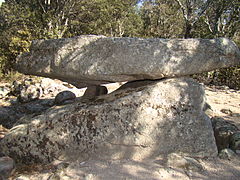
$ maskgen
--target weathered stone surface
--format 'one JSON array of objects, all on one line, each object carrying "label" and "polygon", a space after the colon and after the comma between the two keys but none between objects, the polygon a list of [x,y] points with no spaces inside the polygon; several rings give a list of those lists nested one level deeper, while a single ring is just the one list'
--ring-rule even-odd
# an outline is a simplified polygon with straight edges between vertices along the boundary
[{"label": "weathered stone surface", "polygon": [[67,158],[88,158],[97,154],[98,157],[135,159],[139,160],[173,152],[179,152],[189,156],[200,157],[217,156],[217,150],[210,120],[203,112],[204,103],[204,91],[201,85],[190,79],[177,78],[158,81],[150,85],[139,87],[135,89],[130,89],[120,90],[107,95],[98,97],[93,101],[84,101],[60,107],[47,111],[46,113],[33,118],[31,123],[17,126],[12,129],[0,142],[1,151],[20,161],[27,163],[32,162],[47,162],[58,158],[62,159]]},{"label": "weathered stone surface", "polygon": [[212,123],[214,132],[214,135],[216,140],[216,144],[219,152],[223,149],[229,148],[230,146],[231,141],[232,137],[235,133],[239,131],[237,126],[227,121],[220,117],[215,117],[211,118]]},{"label": "weathered stone surface", "polygon": [[63,91],[59,93],[58,93],[56,97],[55,98],[54,103],[57,105],[62,105],[66,103],[66,101],[74,101],[76,98],[76,96],[73,92],[69,91]]},{"label": "weathered stone surface", "polygon": [[14,170],[15,168],[15,164],[14,160],[9,157],[5,156],[7,157],[0,157],[0,179],[3,180],[7,180],[8,178]]},{"label": "weathered stone surface", "polygon": [[4,97],[9,93],[10,93],[10,88],[8,87],[1,87],[0,85],[0,99]]},{"label": "weathered stone surface", "polygon": [[18,101],[24,103],[30,102],[39,99],[42,95],[43,93],[39,83],[34,83],[33,79],[29,78],[27,79],[25,79],[22,83],[17,81],[14,81],[12,85],[11,92],[9,94],[13,95],[18,97]]},{"label": "weathered stone surface", "polygon": [[230,138],[230,146],[229,146],[232,150],[236,151],[235,152],[240,150],[240,131],[238,131],[234,133]]},{"label": "weathered stone surface", "polygon": [[218,157],[219,155],[219,158],[228,160],[232,160],[232,159],[236,158],[237,155],[236,155],[234,151],[228,148],[224,149],[223,149],[220,151]]},{"label": "weathered stone surface", "polygon": [[56,101],[60,104],[71,103],[73,102],[76,96],[80,97],[84,94],[85,88],[79,89],[58,80],[53,80],[46,78],[41,79],[37,78],[26,78],[20,81],[15,81],[11,84],[3,84],[2,88],[9,88],[10,92],[1,99],[0,96],[0,124],[9,129],[16,125],[25,121],[25,118],[22,119],[22,117],[30,115],[36,116],[42,113],[54,105],[54,98],[59,93],[63,91],[72,91],[66,94],[71,94],[70,96],[58,97]]},{"label": "weathered stone surface", "polygon": [[20,95],[18,97],[19,102],[25,103],[28,102],[36,100],[40,98],[42,94],[42,90],[41,88],[34,85],[28,85],[30,86],[26,86],[23,90],[22,88]]},{"label": "weathered stone surface", "polygon": [[152,84],[156,82],[155,80],[139,80],[135,81],[131,81],[124,84],[120,86],[117,90],[121,90],[131,88],[137,88],[143,86]]},{"label": "weathered stone surface", "polygon": [[131,38],[118,38],[89,35],[87,36],[81,36],[67,39],[49,40],[41,40],[33,41],[30,53],[26,53],[19,56],[17,62],[16,69],[23,73],[59,79],[70,83],[80,87],[103,84],[104,83],[130,81],[146,79],[159,79],[165,77],[186,76],[184,75],[194,74],[234,65],[240,64],[240,52],[237,46],[231,41],[225,38],[213,39],[161,39],[157,38],[153,39]]},{"label": "weathered stone surface", "polygon": [[65,83],[61,81],[55,79],[55,80],[47,78],[43,78],[40,83],[43,90],[43,94],[47,96],[51,95],[51,97],[56,97],[58,93],[62,92],[63,91],[69,91],[73,92],[76,96],[80,96],[84,93],[82,92],[81,92],[75,87],[67,83]]},{"label": "weathered stone surface", "polygon": [[21,116],[21,114],[17,111],[15,109],[6,107],[1,107],[0,105],[0,124],[7,128],[11,128],[12,126],[16,121],[17,118],[18,120]]},{"label": "weathered stone surface", "polygon": [[181,156],[181,155],[176,153],[172,153],[168,155],[167,160],[167,164],[169,167],[176,168],[181,168],[187,170],[191,170],[196,171],[203,170],[203,168],[201,164],[195,159],[194,158]]}]

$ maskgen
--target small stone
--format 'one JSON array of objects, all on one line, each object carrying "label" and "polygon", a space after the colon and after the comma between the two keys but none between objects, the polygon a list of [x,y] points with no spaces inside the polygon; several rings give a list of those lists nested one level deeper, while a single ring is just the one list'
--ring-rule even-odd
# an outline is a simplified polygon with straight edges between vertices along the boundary
[{"label": "small stone", "polygon": [[57,174],[51,174],[53,175],[49,176],[48,180],[61,180],[61,177]]},{"label": "small stone", "polygon": [[237,151],[235,150],[240,150],[240,131],[238,131],[234,133],[230,138],[230,146],[229,146],[232,150]]},{"label": "small stone", "polygon": [[234,153],[235,152],[228,148],[221,150],[218,156],[220,157],[218,158],[230,160],[234,158],[235,156],[236,158],[236,154]]},{"label": "small stone", "polygon": [[52,86],[50,85],[54,83],[55,85],[55,81],[53,79],[47,78],[42,78],[41,81],[41,87],[45,88],[49,86]]},{"label": "small stone", "polygon": [[[60,88],[61,84],[60,85],[60,81],[55,80],[48,78],[43,78],[41,81],[40,86],[42,87],[43,91],[44,94],[46,95],[50,94],[54,94],[55,97],[59,92],[60,92],[67,89]],[[60,91],[58,90],[61,89]]]},{"label": "small stone", "polygon": [[84,180],[93,180],[94,179],[94,175],[92,174],[88,174],[86,175]]},{"label": "small stone", "polygon": [[29,78],[25,79],[24,79],[23,83],[25,86],[29,86],[34,84],[33,79]]},{"label": "small stone", "polygon": [[91,86],[87,87],[87,88],[83,96],[81,97],[86,98],[94,98],[94,97],[107,94],[108,92],[107,88],[104,86]]},{"label": "small stone", "polygon": [[220,111],[225,114],[231,115],[233,112],[229,109],[221,109]]},{"label": "small stone", "polygon": [[26,103],[26,102],[30,102],[34,100],[39,99],[39,96],[40,98],[42,94],[42,90],[41,88],[34,85],[31,85],[27,87],[24,87],[21,91],[19,96],[18,97],[19,102]]},{"label": "small stone", "polygon": [[234,133],[238,131],[238,129],[235,125],[230,123],[230,122],[225,121],[223,118],[219,117],[214,117],[211,119],[212,123],[214,132],[214,137],[215,135],[216,142],[218,149],[219,153],[222,149],[228,148],[230,143],[230,138]]},{"label": "small stone", "polygon": [[15,163],[13,159],[7,156],[3,156],[5,157],[0,157],[0,179],[4,179],[3,180],[8,178],[14,170],[15,168]]},{"label": "small stone", "polygon": [[184,157],[176,153],[172,153],[168,155],[167,164],[170,167],[183,168],[181,169],[189,170],[198,171],[203,169],[202,165],[195,159],[190,157]]},{"label": "small stone", "polygon": [[56,173],[50,175],[47,179],[50,180],[70,180],[75,178],[67,176],[65,170],[63,169],[67,167],[63,167],[61,168],[59,170],[59,167]]},{"label": "small stone", "polygon": [[63,91],[59,93],[58,93],[56,97],[55,98],[54,104],[55,103],[57,105],[62,105],[66,103],[66,102],[70,103],[68,102],[74,102],[69,100],[75,100],[76,98],[76,96],[73,92],[69,91]]},{"label": "small stone", "polygon": [[58,170],[62,170],[66,168],[71,164],[67,162],[62,162],[58,164],[57,163],[56,167]]},{"label": "small stone", "polygon": [[9,95],[10,92],[10,88],[6,87],[0,87],[0,99],[6,97],[8,93]]},{"label": "small stone", "polygon": [[16,180],[31,180],[29,179],[31,178],[26,176],[22,175],[18,177],[17,176]]},{"label": "small stone", "polygon": [[18,96],[23,88],[23,86],[20,82],[16,81],[13,81],[11,89],[11,94],[14,96]]},{"label": "small stone", "polygon": [[240,150],[236,150],[236,154],[240,155]]}]

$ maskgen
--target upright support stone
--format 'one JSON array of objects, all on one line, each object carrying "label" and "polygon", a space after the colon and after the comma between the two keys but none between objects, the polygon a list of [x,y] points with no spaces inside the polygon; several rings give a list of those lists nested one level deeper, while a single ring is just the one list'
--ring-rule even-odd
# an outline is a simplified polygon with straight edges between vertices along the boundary
[{"label": "upright support stone", "polygon": [[105,86],[101,86],[97,85],[97,86],[94,85],[92,86],[87,87],[87,88],[83,96],[81,97],[84,98],[94,98],[98,96],[107,94],[108,92],[107,88]]},{"label": "upright support stone", "polygon": [[25,163],[53,161],[55,158],[66,159],[71,157],[81,159],[97,156],[103,158],[140,160],[174,152],[186,154],[187,156],[202,157],[209,157],[217,155],[217,150],[210,120],[203,111],[204,103],[204,91],[201,85],[190,79],[182,78],[162,80],[133,89],[123,89],[104,96],[100,96],[92,101],[85,101],[54,108],[41,115],[32,118],[29,124],[24,124],[13,128],[0,142],[0,147],[2,152],[17,160]]}]

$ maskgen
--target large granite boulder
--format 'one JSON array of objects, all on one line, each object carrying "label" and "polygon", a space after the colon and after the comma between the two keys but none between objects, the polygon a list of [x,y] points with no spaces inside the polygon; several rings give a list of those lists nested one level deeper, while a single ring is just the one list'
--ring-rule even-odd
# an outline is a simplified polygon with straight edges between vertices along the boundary
[{"label": "large granite boulder", "polygon": [[29,53],[22,54],[18,58],[16,68],[21,73],[42,76],[59,79],[70,83],[78,87],[82,87],[94,85],[99,85],[104,83],[130,81],[146,79],[160,79],[164,77],[177,77],[209,71],[216,69],[240,64],[240,52],[237,46],[231,41],[225,38],[213,39],[161,39],[157,38],[153,39],[133,38],[118,38],[90,35],[65,39],[45,40],[37,40],[33,42]]},{"label": "large granite boulder", "polygon": [[48,162],[57,159],[77,158],[84,159],[97,156],[103,158],[105,157],[113,159],[129,159],[140,160],[170,153],[182,153],[188,156],[201,157],[217,156],[217,150],[210,120],[203,111],[204,103],[204,91],[201,85],[191,79],[183,78],[174,78],[157,81],[149,81],[149,83],[135,88],[127,88],[118,90],[107,95],[103,95],[90,100],[86,99],[75,103],[53,108],[45,113],[31,119],[29,124],[24,124],[14,127],[0,142],[0,151],[16,160],[26,163],[37,162]]}]

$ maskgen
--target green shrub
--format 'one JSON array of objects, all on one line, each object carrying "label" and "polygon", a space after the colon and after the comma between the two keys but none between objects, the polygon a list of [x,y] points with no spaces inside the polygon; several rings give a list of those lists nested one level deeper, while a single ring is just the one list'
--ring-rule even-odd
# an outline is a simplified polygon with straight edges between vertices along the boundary
[{"label": "green shrub", "polygon": [[228,88],[236,89],[240,90],[240,66],[234,66],[236,67],[225,68],[216,70],[209,72],[204,73],[195,75],[192,77],[194,78],[201,82],[208,85],[220,85],[220,86],[224,85],[230,87]]}]

